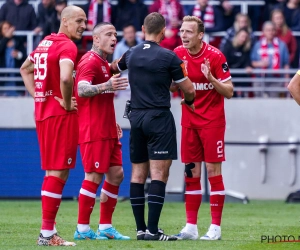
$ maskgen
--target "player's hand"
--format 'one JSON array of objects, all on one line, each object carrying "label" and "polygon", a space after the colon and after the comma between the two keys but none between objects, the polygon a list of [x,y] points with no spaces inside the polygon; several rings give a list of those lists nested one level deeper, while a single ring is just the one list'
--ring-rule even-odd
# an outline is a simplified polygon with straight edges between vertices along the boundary
[{"label": "player's hand", "polygon": [[64,100],[63,99],[56,96],[54,96],[54,99],[58,101],[61,107],[65,109],[67,111],[71,111],[76,110],[77,112],[77,102],[75,97],[72,97],[71,100],[71,104],[68,108]]},{"label": "player's hand", "polygon": [[118,90],[125,90],[128,86],[128,79],[125,77],[119,77],[121,76],[120,72],[119,74],[114,75],[110,78],[109,82],[110,80],[111,85],[111,89],[115,91]]},{"label": "player's hand", "polygon": [[181,100],[181,105],[185,105],[188,106],[193,112],[195,109],[195,108],[194,104],[190,105],[188,105],[186,104],[184,99]]},{"label": "player's hand", "polygon": [[116,123],[117,129],[118,139],[122,138],[123,137],[123,133],[122,129],[118,123]]},{"label": "player's hand", "polygon": [[210,64],[209,60],[205,58],[204,61],[205,62],[201,64],[201,70],[205,77],[210,81],[211,75]]}]

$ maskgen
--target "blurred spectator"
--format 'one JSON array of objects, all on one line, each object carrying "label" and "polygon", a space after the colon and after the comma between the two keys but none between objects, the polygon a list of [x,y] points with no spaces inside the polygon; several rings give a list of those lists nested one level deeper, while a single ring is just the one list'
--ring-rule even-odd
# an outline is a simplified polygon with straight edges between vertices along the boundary
[{"label": "blurred spectator", "polygon": [[286,22],[286,23],[291,30],[294,31],[300,31],[300,0],[286,0],[288,1],[283,1],[279,4],[274,7],[282,10],[284,14]]},{"label": "blurred spectator", "polygon": [[264,22],[270,20],[270,14],[275,7],[282,3],[286,2],[286,0],[265,0],[265,4],[263,12],[263,20]]},{"label": "blurred spectator", "polygon": [[95,25],[101,22],[111,22],[111,5],[109,1],[107,0],[90,0],[86,7],[87,12],[86,12],[88,20],[87,29],[87,30],[92,31]]},{"label": "blurred spectator", "polygon": [[50,17],[46,19],[45,26],[44,24],[43,34],[48,35],[52,33],[57,33],[59,29],[60,26],[61,16],[62,11],[68,4],[67,0],[55,0],[55,10]]},{"label": "blurred spectator", "polygon": [[143,2],[143,0],[119,0],[117,5],[113,6],[112,17],[112,22],[116,28],[117,32],[118,31],[122,30],[123,26],[127,24],[131,24],[135,26],[136,31],[141,31],[141,28],[143,24],[144,20],[148,13],[148,8]]},{"label": "blurred spectator", "polygon": [[[123,27],[123,37],[121,41],[117,43],[113,56],[113,60],[115,60],[121,57],[127,50],[136,45],[142,42],[142,40],[136,35],[136,31],[134,26],[132,24],[128,24]],[[130,85],[128,83],[127,89],[125,90],[115,92],[117,97],[124,96],[130,99],[131,93],[130,89]],[[122,77],[128,77],[128,70],[124,71],[122,71]]]},{"label": "blurred spectator", "polygon": [[293,67],[298,67],[297,61],[295,64],[294,61],[297,50],[297,42],[295,37],[293,36],[291,31],[287,25],[285,21],[285,18],[283,13],[282,10],[278,9],[274,9],[271,13],[271,21],[274,23],[277,37],[286,43],[290,55],[289,60],[289,64],[295,66]]},{"label": "blurred spectator", "polygon": [[154,12],[158,12],[163,15],[166,21],[166,24],[165,39],[159,44],[163,47],[172,50],[176,48],[177,46],[181,45],[181,40],[178,34],[180,25],[184,15],[183,7],[178,0],[155,0],[153,4],[149,7],[149,13]]},{"label": "blurred spectator", "polygon": [[[223,19],[223,15],[220,9],[221,8],[217,6],[213,6],[209,5],[209,1],[207,0],[197,0],[197,1],[194,7],[189,14],[190,15],[195,16],[203,20],[204,25],[206,33],[222,31],[224,30],[223,27],[224,20]],[[217,39],[213,37],[211,37],[209,41],[209,43],[216,47],[219,47],[220,40],[219,38]]]},{"label": "blurred spectator", "polygon": [[[26,58],[26,50],[22,42],[18,38],[13,36],[15,29],[9,22],[5,21],[0,23],[0,68],[15,68],[19,69],[22,64]],[[9,90],[11,91],[1,91],[0,95],[11,96],[15,96],[19,95],[24,92]],[[23,86],[22,82],[17,83],[13,81],[9,81],[3,82],[2,80],[0,86],[6,86],[13,87],[18,85]],[[3,77],[12,77],[19,76],[19,74],[13,73],[4,73],[0,75]]]},{"label": "blurred spectator", "polygon": [[[266,21],[263,25],[263,31],[262,29],[263,34],[260,40],[256,42],[251,52],[251,63],[254,68],[263,69],[273,69],[274,74],[261,74],[262,77],[275,77],[277,78],[281,75],[276,74],[276,70],[281,69],[289,69],[289,53],[286,44],[277,37],[276,36],[275,25],[270,21]],[[283,87],[284,83],[275,83],[266,82],[264,86],[267,87]],[[278,92],[267,92],[267,96],[274,97],[279,97]],[[257,86],[262,86],[262,82],[255,82],[254,85]],[[285,76],[287,84],[289,77],[287,73]]]},{"label": "blurred spectator", "polygon": [[0,21],[7,21],[13,25],[17,31],[24,30],[26,30],[31,31],[35,29],[37,25],[37,20],[35,11],[32,5],[28,3],[28,0],[7,0],[2,6],[0,10]]},{"label": "blurred spectator", "polygon": [[132,47],[137,45],[137,44],[141,43],[141,39],[136,35],[136,31],[134,26],[132,24],[128,24],[123,26],[123,37],[121,41],[117,43],[113,56],[113,60],[120,58],[126,51]]},{"label": "blurred spectator", "polygon": [[[248,29],[244,27],[236,32],[232,40],[227,40],[222,50],[227,60],[228,65],[230,69],[245,69],[249,74],[252,71],[250,58],[251,44],[251,39],[250,34]],[[233,81],[235,87],[249,87],[252,85],[247,82],[241,82]],[[248,92],[234,91],[234,97],[248,97]],[[250,77],[246,74],[245,74],[232,74],[234,78]]]},{"label": "blurred spectator", "polygon": [[[37,21],[37,26],[34,30],[35,33],[37,34],[44,30],[45,30],[45,26],[48,19],[49,20],[53,14],[56,14],[55,5],[55,0],[42,0],[40,4],[39,2],[38,9],[38,13],[37,17],[38,23]],[[44,33],[43,36],[44,37],[48,35]]]},{"label": "blurred spectator", "polygon": [[238,13],[235,18],[235,22],[234,22],[233,26],[228,29],[227,28],[226,34],[221,41],[220,48],[221,51],[223,51],[225,43],[229,40],[230,41],[232,40],[238,30],[246,28],[248,32],[250,35],[251,40],[251,44],[254,45],[255,39],[255,37],[252,31],[250,18],[249,17],[247,14]]},{"label": "blurred spectator", "polygon": [[[83,9],[84,9],[88,19],[87,28],[88,31],[92,31],[96,24],[100,23],[101,22],[111,22],[112,20],[112,7],[109,1],[107,0],[90,0]],[[92,36],[83,36],[82,41],[82,50],[79,52],[82,54],[91,49],[93,41],[93,40]]]},{"label": "blurred spectator", "polygon": [[[221,9],[223,13],[223,25],[222,29],[225,30],[232,26],[234,22],[236,14],[240,12],[240,6],[236,5],[232,5],[232,0],[220,0],[220,3]],[[238,0],[239,3],[240,0]]]}]

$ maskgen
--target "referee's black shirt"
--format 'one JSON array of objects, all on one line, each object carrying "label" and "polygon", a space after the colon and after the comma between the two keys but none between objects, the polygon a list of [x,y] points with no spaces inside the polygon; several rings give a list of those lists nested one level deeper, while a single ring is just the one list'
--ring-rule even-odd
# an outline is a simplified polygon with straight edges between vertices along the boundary
[{"label": "referee's black shirt", "polygon": [[128,50],[122,57],[118,63],[118,66],[121,71],[128,69],[129,75],[129,80],[131,91],[131,108],[139,109],[156,108],[170,108],[170,94],[169,90],[172,79],[177,83],[185,80],[187,77],[185,71],[184,64],[176,55],[173,51],[163,48],[156,43],[151,41],[144,41],[144,42]]}]

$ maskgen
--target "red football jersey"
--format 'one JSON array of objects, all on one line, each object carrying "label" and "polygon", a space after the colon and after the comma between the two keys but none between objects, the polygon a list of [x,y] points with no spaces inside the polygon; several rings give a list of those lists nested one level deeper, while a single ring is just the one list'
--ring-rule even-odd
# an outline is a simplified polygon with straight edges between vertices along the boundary
[{"label": "red football jersey", "polygon": [[76,112],[77,111],[68,112],[60,106],[59,102],[54,99],[54,95],[62,99],[62,95],[60,89],[60,70],[59,61],[68,60],[75,64],[77,53],[77,48],[73,41],[68,38],[65,34],[61,33],[57,34],[53,33],[46,37],[41,41],[36,49],[31,53],[29,58],[34,64],[35,99],[35,120],[40,121],[52,116],[63,115]]},{"label": "red football jersey", "polygon": [[[76,95],[78,104],[79,124],[79,143],[116,138],[117,138],[117,133],[116,122],[113,98],[114,100],[114,91],[107,91],[92,97],[79,97],[76,90]],[[95,52],[89,51],[80,60],[77,67],[75,84],[77,88],[79,82],[86,82],[94,85],[106,82],[111,78],[110,68],[108,62],[104,60]]]},{"label": "red football jersey", "polygon": [[204,42],[199,54],[192,55],[182,46],[177,47],[174,51],[183,62],[184,62],[187,72],[189,78],[192,82],[196,91],[196,96],[194,104],[196,108],[194,112],[185,105],[182,105],[182,120],[181,122],[182,126],[192,128],[207,128],[212,127],[225,126],[224,97],[217,92],[212,84],[207,79],[201,71],[201,65],[204,61],[205,58],[209,59],[211,71],[212,75],[221,82],[224,82],[232,78],[224,55],[216,48]]}]

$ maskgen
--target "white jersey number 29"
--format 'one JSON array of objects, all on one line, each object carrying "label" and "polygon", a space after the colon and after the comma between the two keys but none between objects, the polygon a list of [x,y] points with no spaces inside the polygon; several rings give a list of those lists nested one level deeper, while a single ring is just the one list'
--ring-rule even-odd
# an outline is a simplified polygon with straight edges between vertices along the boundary
[{"label": "white jersey number 29", "polygon": [[35,53],[34,56],[34,80],[43,80],[46,78],[47,72],[47,58],[48,54],[46,53]]}]

